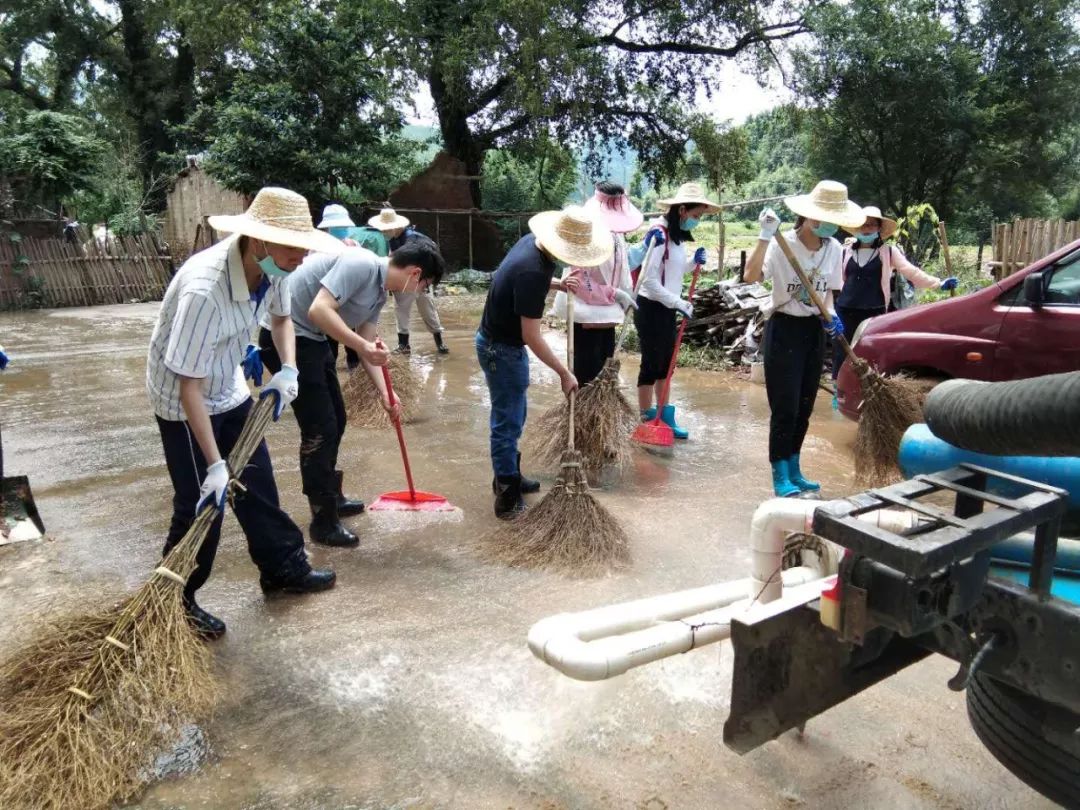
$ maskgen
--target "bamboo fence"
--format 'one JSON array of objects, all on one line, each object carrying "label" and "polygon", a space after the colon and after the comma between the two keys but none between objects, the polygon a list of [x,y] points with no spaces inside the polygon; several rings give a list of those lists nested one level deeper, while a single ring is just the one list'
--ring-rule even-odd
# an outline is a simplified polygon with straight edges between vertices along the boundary
[{"label": "bamboo fence", "polygon": [[1080,238],[1080,221],[1017,219],[1010,223],[994,224],[992,233],[993,259],[989,264],[995,280],[999,280],[1075,241]]},{"label": "bamboo fence", "polygon": [[157,300],[162,297],[172,273],[172,260],[149,234],[133,237],[110,237],[106,244],[92,239],[80,244],[60,239],[43,239],[25,238],[14,240],[0,236],[0,309],[83,306]]}]

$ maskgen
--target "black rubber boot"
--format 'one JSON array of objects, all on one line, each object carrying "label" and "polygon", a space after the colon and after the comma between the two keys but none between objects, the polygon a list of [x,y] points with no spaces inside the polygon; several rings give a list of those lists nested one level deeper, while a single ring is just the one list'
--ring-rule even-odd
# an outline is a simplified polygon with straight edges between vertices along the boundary
[{"label": "black rubber boot", "polygon": [[220,619],[201,608],[194,600],[184,598],[184,605],[185,613],[189,625],[198,637],[204,640],[214,640],[223,636],[226,632],[226,624]]},{"label": "black rubber boot", "polygon": [[359,543],[359,538],[340,523],[335,497],[310,501],[313,517],[309,532],[310,539],[314,542],[323,545],[335,547],[356,547]]},{"label": "black rubber boot", "polygon": [[333,587],[336,581],[336,574],[330,570],[309,569],[305,574],[284,578],[260,577],[260,585],[265,595],[271,595],[276,593],[305,594],[328,590]]},{"label": "black rubber boot", "polygon": [[534,494],[540,491],[541,486],[539,481],[525,477],[521,472],[521,452],[517,453],[517,464],[518,472],[521,482],[521,490],[523,494]]},{"label": "black rubber boot", "polygon": [[410,339],[409,333],[398,333],[398,345],[394,352],[406,355],[411,354]]},{"label": "black rubber boot", "polygon": [[335,470],[335,476],[337,489],[336,504],[337,510],[339,517],[349,517],[361,514],[365,511],[365,505],[363,501],[347,498],[343,493],[343,471]]},{"label": "black rubber boot", "polygon": [[523,513],[527,508],[522,496],[520,475],[505,477],[497,477],[496,482],[496,487],[494,511],[497,518],[505,520],[511,520]]},{"label": "black rubber boot", "polygon": [[444,344],[442,334],[441,332],[432,333],[437,348],[437,352],[442,355],[446,355],[449,354],[449,348]]}]

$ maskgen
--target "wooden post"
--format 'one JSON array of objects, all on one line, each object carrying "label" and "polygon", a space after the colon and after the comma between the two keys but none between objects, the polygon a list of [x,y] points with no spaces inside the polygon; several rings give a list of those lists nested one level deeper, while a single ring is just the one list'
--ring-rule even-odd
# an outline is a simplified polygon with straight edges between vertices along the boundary
[{"label": "wooden post", "polygon": [[739,283],[744,283],[744,274],[747,256],[746,250],[740,250],[740,262],[738,275],[738,279]]},{"label": "wooden post", "polygon": [[470,209],[468,216],[468,228],[469,250],[469,269],[471,270],[475,269],[473,243],[473,213]]}]

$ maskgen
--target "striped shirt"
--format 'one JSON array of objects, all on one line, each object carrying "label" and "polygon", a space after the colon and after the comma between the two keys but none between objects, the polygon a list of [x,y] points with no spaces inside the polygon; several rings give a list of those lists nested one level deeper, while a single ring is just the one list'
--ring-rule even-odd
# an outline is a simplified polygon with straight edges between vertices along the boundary
[{"label": "striped shirt", "polygon": [[153,409],[158,416],[169,421],[185,421],[179,386],[181,376],[200,379],[207,408],[211,415],[224,413],[240,405],[251,395],[240,367],[253,330],[264,310],[276,316],[290,316],[290,308],[285,279],[276,279],[253,293],[249,291],[241,259],[238,236],[233,236],[190,257],[174,276],[165,294],[151,340],[147,362],[147,389]]}]

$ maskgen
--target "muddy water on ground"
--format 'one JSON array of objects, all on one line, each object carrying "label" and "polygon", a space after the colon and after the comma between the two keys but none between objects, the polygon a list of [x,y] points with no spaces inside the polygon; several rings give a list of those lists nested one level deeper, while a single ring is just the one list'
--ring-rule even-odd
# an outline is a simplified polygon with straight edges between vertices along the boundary
[{"label": "muddy water on ground", "polygon": [[[138,803],[145,808],[541,807],[545,808],[880,807],[1049,807],[991,760],[968,729],[962,697],[946,690],[951,664],[927,661],[812,722],[804,739],[788,735],[742,758],[724,748],[719,737],[729,701],[731,650],[714,646],[600,683],[575,683],[534,660],[524,643],[528,627],[542,616],[740,577],[748,570],[747,527],[754,506],[771,494],[766,453],[768,412],[763,388],[727,376],[680,369],[672,397],[693,439],[664,459],[640,452],[624,477],[597,494],[630,533],[635,563],[623,574],[587,583],[487,564],[476,555],[476,537],[492,528],[486,392],[471,344],[481,301],[467,297],[442,301],[451,355],[438,358],[422,328],[413,334],[414,364],[425,377],[425,414],[405,430],[418,486],[444,494],[462,511],[448,517],[371,513],[348,521],[363,540],[359,550],[310,549],[314,562],[337,570],[338,588],[310,598],[264,601],[235,520],[228,519],[215,570],[199,599],[229,623],[229,634],[214,646],[225,698],[204,731],[212,752],[200,772],[155,784]],[[29,635],[43,613],[137,586],[158,556],[170,513],[170,490],[155,423],[143,389],[144,360],[156,304],[3,315],[0,333],[14,363],[0,379],[7,470],[29,474],[51,540],[0,549],[0,656]],[[348,430],[341,454],[348,492],[367,499],[405,484],[392,431]],[[849,492],[851,426],[831,411],[823,394],[803,455],[805,471],[821,479],[826,496]],[[298,428],[287,417],[271,428],[269,439],[284,506],[305,527],[308,515],[298,476]],[[557,402],[556,378],[534,361],[529,406],[535,414]],[[636,364],[626,361],[623,379],[632,382]]]}]

